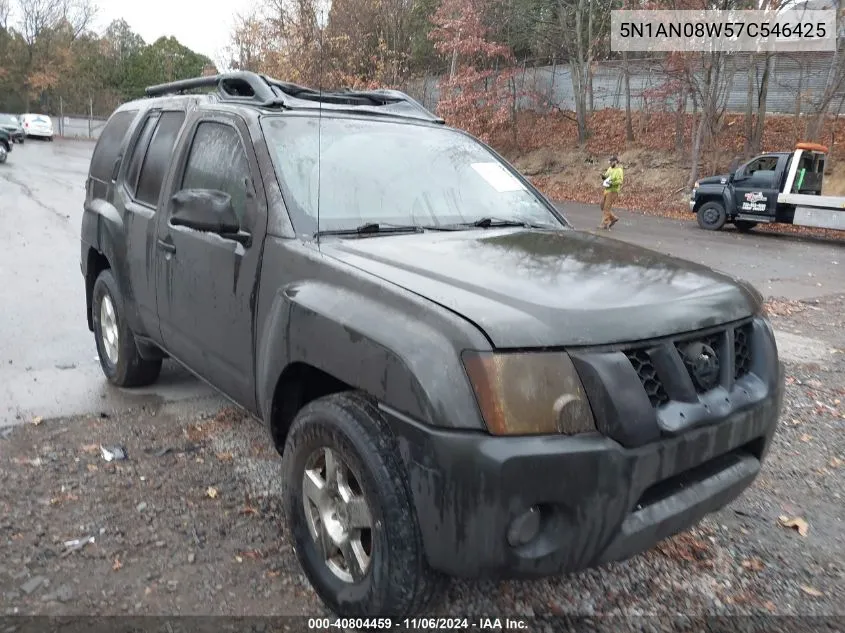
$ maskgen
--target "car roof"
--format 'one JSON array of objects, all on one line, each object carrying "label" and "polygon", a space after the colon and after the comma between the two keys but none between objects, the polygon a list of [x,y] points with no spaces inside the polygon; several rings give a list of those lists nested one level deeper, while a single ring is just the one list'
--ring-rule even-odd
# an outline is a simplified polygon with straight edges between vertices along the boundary
[{"label": "car roof", "polygon": [[[326,115],[341,113],[437,124],[445,124],[444,120],[433,113],[407,94],[397,90],[369,90],[363,91],[341,90],[318,90],[274,79],[256,73],[241,71],[182,80],[146,88],[146,97],[122,105],[118,110],[133,109],[142,104],[161,106],[183,106],[187,103],[219,103],[239,109],[245,108],[253,111],[257,114],[271,112],[276,113],[309,111]],[[194,91],[204,91],[200,95]]]}]

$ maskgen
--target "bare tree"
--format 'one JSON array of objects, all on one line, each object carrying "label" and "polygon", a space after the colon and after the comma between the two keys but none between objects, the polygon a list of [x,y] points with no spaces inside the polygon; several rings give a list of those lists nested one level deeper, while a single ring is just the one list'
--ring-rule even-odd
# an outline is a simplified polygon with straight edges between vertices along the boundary
[{"label": "bare tree", "polygon": [[813,111],[808,120],[805,135],[808,140],[817,140],[821,132],[825,116],[832,101],[842,87],[845,80],[845,51],[840,45],[831,57],[825,88],[820,98],[814,105]]},{"label": "bare tree", "polygon": [[626,138],[628,142],[634,142],[634,135],[632,122],[631,101],[630,74],[629,61],[627,52],[623,52],[623,67],[625,90],[625,116]]}]

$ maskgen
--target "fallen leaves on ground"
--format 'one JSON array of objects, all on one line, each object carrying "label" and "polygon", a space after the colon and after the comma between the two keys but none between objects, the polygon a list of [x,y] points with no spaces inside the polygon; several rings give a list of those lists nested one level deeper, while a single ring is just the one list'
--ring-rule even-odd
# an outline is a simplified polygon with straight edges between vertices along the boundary
[{"label": "fallen leaves on ground", "polygon": [[805,537],[807,536],[809,529],[809,525],[806,520],[800,517],[789,517],[785,515],[781,515],[779,518],[779,524],[784,527],[794,529],[798,532],[800,536]]},{"label": "fallen leaves on ground", "polygon": [[801,590],[808,595],[815,597],[821,597],[825,594],[819,590],[807,585],[801,585]]},{"label": "fallen leaves on ground", "polygon": [[32,425],[38,426],[43,421],[43,417],[41,416],[35,416],[31,421]]},{"label": "fallen leaves on ground", "polygon": [[113,571],[117,571],[121,569],[123,565],[119,559],[115,557],[112,567]]},{"label": "fallen leaves on ground", "polygon": [[657,550],[662,554],[667,557],[674,560],[688,562],[703,566],[711,566],[714,555],[711,545],[707,541],[687,532],[675,536],[663,542],[657,546]]},{"label": "fallen leaves on ground", "polygon": [[771,298],[765,302],[764,306],[768,314],[772,316],[789,317],[804,310],[806,307],[801,301],[791,300],[780,298]]},{"label": "fallen leaves on ground", "polygon": [[213,486],[209,486],[206,490],[206,496],[207,496],[212,499],[216,499],[217,498],[219,494],[218,490],[214,487]]},{"label": "fallen leaves on ground", "polygon": [[765,567],[765,565],[761,559],[757,558],[750,558],[742,561],[741,565],[745,569],[750,571],[757,572],[762,571]]}]

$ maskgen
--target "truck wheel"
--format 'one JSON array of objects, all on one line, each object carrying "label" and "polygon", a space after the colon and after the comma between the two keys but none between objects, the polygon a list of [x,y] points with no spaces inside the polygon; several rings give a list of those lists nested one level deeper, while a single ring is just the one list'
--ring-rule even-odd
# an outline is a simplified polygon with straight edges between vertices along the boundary
[{"label": "truck wheel", "polygon": [[757,226],[757,222],[745,220],[735,220],[734,224],[738,231],[743,232],[748,232]]},{"label": "truck wheel", "polygon": [[723,206],[717,202],[707,202],[700,207],[697,213],[697,218],[699,226],[706,230],[720,230],[724,225],[726,221],[726,212]]},{"label": "truck wheel", "polygon": [[341,617],[406,617],[422,611],[434,599],[443,583],[443,577],[428,567],[405,471],[386,421],[371,401],[358,393],[346,392],[323,397],[306,405],[294,419],[283,453],[283,503],[288,527],[293,539],[297,557],[312,585],[327,607]]},{"label": "truck wheel", "polygon": [[94,285],[92,295],[92,312],[96,345],[102,369],[109,381],[120,387],[133,387],[151,384],[157,379],[161,369],[162,360],[151,361],[141,358],[136,345],[134,336],[125,320],[123,298],[110,270],[106,269],[100,273]]}]

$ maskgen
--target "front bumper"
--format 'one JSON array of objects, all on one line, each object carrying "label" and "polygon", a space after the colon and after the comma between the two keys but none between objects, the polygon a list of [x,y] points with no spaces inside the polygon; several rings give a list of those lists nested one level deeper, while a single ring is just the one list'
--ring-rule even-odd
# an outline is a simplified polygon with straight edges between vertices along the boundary
[{"label": "front bumper", "polygon": [[[631,446],[597,433],[583,436],[495,437],[481,433],[444,431],[428,428],[387,409],[407,471],[429,565],[450,575],[462,577],[529,578],[576,571],[608,562],[628,558],[697,523],[706,515],[723,507],[743,492],[757,477],[776,428],[783,392],[783,367],[775,358],[767,381],[753,379],[756,389],[754,403],[747,401],[721,420],[663,434],[658,439]],[[510,546],[507,534],[512,521],[533,506],[540,506],[542,519],[539,535],[526,545]],[[754,392],[749,383],[736,382],[737,392]]]}]

